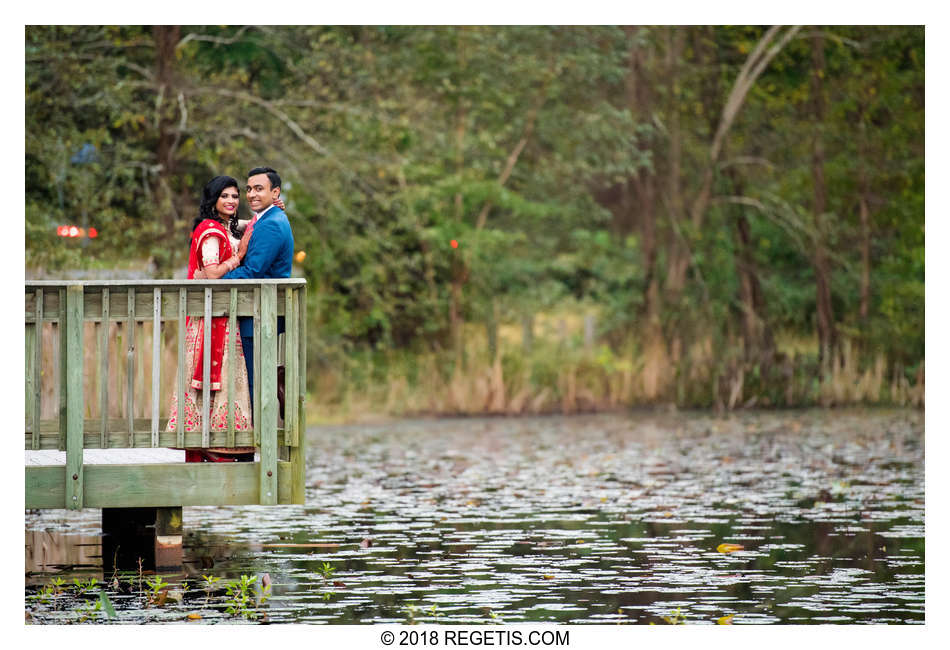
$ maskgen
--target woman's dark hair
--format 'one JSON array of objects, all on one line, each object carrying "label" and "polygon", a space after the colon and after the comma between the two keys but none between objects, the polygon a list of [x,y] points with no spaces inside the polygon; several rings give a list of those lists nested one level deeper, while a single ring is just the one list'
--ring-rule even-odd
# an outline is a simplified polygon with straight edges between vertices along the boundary
[{"label": "woman's dark hair", "polygon": [[[202,200],[199,209],[199,216],[194,220],[192,232],[205,219],[212,219],[218,221],[224,225],[228,225],[218,213],[216,209],[216,204],[222,192],[229,187],[233,187],[239,190],[239,186],[237,180],[233,177],[221,175],[213,178],[203,187]],[[236,217],[234,221],[236,224]]]}]

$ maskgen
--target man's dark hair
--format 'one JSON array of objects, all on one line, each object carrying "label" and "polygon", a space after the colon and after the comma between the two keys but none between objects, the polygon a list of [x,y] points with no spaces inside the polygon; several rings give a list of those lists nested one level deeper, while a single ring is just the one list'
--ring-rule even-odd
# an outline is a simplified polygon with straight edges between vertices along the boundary
[{"label": "man's dark hair", "polygon": [[273,168],[267,167],[256,167],[248,172],[247,177],[249,178],[256,175],[262,174],[266,174],[271,184],[271,188],[281,188],[281,180],[279,175]]}]

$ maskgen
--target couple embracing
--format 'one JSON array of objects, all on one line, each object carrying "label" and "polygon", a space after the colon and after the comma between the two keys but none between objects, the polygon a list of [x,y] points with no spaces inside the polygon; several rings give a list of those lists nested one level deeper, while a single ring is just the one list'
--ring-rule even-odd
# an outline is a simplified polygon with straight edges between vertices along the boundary
[{"label": "couple embracing", "polygon": [[[245,190],[247,203],[254,216],[246,223],[237,219],[240,196],[238,180],[228,176],[216,176],[204,188],[199,212],[192,229],[187,278],[192,279],[253,279],[290,277],[293,252],[293,235],[280,197],[282,180],[273,168],[257,167],[248,172]],[[239,318],[239,332],[231,332],[226,317],[211,318],[211,352],[209,430],[227,429],[228,402],[232,404],[236,431],[252,430],[253,376],[253,318]],[[186,328],[186,356],[184,405],[178,405],[176,390],[172,397],[167,430],[176,431],[179,416],[183,419],[183,429],[187,432],[202,430],[204,318],[188,318]],[[253,461],[254,447],[231,449],[186,450],[186,462],[219,461]],[[229,394],[225,379],[232,364],[234,368],[234,394]],[[235,358],[229,358],[227,340],[235,338]],[[283,332],[283,318],[278,318],[278,333]]]}]

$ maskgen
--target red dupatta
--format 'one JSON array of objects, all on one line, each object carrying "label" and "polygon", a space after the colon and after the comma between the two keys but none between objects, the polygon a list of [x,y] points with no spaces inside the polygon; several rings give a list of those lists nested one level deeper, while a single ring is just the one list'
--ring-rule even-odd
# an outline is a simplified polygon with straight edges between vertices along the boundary
[{"label": "red dupatta", "polygon": [[[232,256],[232,249],[227,232],[222,224],[212,219],[205,219],[193,230],[189,258],[188,279],[194,279],[195,272],[201,268],[201,247],[211,236],[219,239],[219,263]],[[211,319],[211,369],[210,374],[211,390],[221,390],[221,376],[227,321],[227,317],[216,317]],[[198,389],[203,388],[203,346],[204,340],[203,319],[193,319],[189,316],[187,324],[200,323],[194,345],[193,355],[194,363],[194,371],[191,381],[191,388]]]}]

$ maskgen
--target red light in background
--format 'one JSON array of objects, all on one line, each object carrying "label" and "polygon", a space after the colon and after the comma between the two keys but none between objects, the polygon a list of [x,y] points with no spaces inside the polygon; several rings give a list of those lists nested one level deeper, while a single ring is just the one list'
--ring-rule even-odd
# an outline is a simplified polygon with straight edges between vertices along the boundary
[{"label": "red light in background", "polygon": [[86,237],[93,238],[98,237],[98,232],[95,227],[91,227],[87,230],[73,225],[61,225],[56,228],[57,235],[61,237],[78,238]]},{"label": "red light in background", "polygon": [[450,242],[451,247],[454,249],[458,248],[458,244],[457,240],[453,239]]}]

